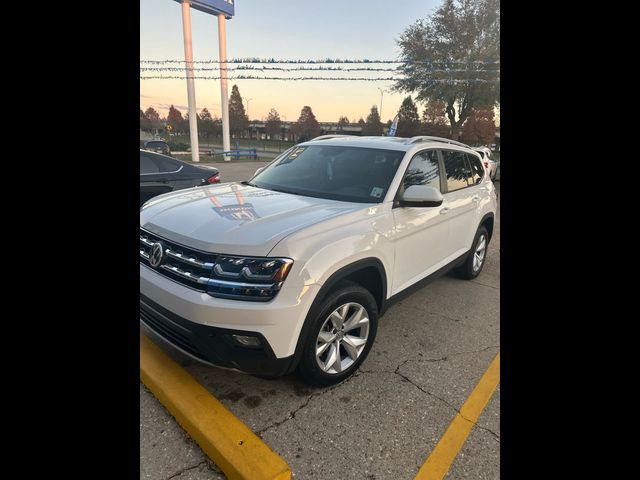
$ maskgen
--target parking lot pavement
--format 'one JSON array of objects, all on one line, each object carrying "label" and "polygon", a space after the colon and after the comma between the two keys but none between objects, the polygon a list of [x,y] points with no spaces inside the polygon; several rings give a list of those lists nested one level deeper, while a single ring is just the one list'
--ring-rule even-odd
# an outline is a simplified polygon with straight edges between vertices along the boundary
[{"label": "parking lot pavement", "polygon": [[[355,375],[340,385],[322,389],[306,387],[294,375],[276,380],[267,380],[201,365],[170,349],[164,349],[185,367],[189,373],[289,463],[294,478],[361,479],[409,479],[413,478],[499,350],[500,318],[500,229],[499,210],[483,273],[473,281],[460,280],[451,275],[441,277],[393,306],[381,319],[375,343],[368,358]],[[203,455],[150,393],[141,386],[141,478],[167,479],[186,468],[196,467],[175,478],[222,479],[220,472],[208,467]],[[499,386],[449,470],[447,479],[498,479],[500,457]],[[250,169],[247,164],[222,164],[227,168],[225,180],[242,179]]]}]

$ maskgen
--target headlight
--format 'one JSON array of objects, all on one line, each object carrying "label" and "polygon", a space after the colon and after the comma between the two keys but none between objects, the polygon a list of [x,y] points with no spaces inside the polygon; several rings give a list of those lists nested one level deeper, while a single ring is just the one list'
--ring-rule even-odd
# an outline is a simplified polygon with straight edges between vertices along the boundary
[{"label": "headlight", "polygon": [[280,289],[290,270],[293,263],[292,259],[282,258],[261,258],[220,255],[216,260],[208,286],[207,292],[214,297],[229,298],[246,300],[265,301],[272,299]]}]

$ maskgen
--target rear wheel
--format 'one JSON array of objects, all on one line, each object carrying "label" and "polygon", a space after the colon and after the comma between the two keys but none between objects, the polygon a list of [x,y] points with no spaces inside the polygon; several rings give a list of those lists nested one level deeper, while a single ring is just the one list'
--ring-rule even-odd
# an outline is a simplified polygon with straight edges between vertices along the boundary
[{"label": "rear wheel", "polygon": [[378,315],[377,304],[369,291],[354,282],[344,282],[341,286],[325,298],[318,314],[313,318],[308,318],[312,325],[304,342],[304,348],[298,369],[300,374],[307,383],[319,386],[325,386],[338,383],[351,376],[368,355],[376,335]]},{"label": "rear wheel", "polygon": [[481,272],[485,262],[489,240],[488,232],[485,226],[480,226],[477,231],[473,244],[467,258],[463,264],[456,268],[455,272],[459,278],[468,279],[476,278]]}]

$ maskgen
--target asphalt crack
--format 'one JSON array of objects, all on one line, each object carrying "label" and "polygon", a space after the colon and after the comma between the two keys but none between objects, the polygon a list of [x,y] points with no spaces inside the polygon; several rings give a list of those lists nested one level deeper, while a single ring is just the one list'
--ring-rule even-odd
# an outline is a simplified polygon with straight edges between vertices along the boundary
[{"label": "asphalt crack", "polygon": [[501,288],[497,287],[480,282],[472,280],[471,283],[473,283],[489,288],[494,289],[499,291],[500,289]]},{"label": "asphalt crack", "polygon": [[204,464],[208,464],[207,460],[204,460],[193,466],[182,469],[168,477],[164,480],[169,480],[178,477],[187,472],[194,469],[199,467]]},{"label": "asphalt crack", "polygon": [[[472,424],[473,426],[488,432],[493,436],[498,443],[500,443],[500,436],[488,428],[479,426],[476,421],[473,421],[462,414],[459,409],[444,399],[423,388],[422,386],[416,383],[398,370],[412,359],[411,358],[405,360],[398,365],[393,373],[399,376],[422,392],[431,397],[435,398],[450,408],[464,419]],[[494,348],[499,348],[499,346],[490,346],[477,351],[467,352],[461,352],[449,355],[450,356],[455,356],[473,353],[479,353]],[[447,356],[435,361],[448,360]]]},{"label": "asphalt crack", "polygon": [[487,350],[500,347],[496,345],[492,345],[481,349],[472,351],[458,352],[451,354],[438,358],[421,358],[417,359],[415,356],[407,358],[396,367],[395,371],[381,370],[366,370],[360,369],[361,372],[366,374],[381,373],[397,373],[398,369],[405,365],[407,363],[412,360],[418,360],[422,362],[433,363],[448,361],[452,357],[469,354],[481,353]]},{"label": "asphalt crack", "polygon": [[305,402],[295,409],[290,412],[284,419],[277,421],[255,432],[255,434],[262,438],[262,434],[287,422],[295,418],[296,414],[308,406],[312,398],[322,396],[347,383],[358,376],[360,372],[358,369],[354,374],[339,384],[332,386],[320,391],[312,393],[305,401]]},{"label": "asphalt crack", "polygon": [[475,427],[485,431],[492,435],[497,442],[500,443],[500,435],[496,433],[492,430],[486,427],[483,427],[477,424],[475,424]]}]

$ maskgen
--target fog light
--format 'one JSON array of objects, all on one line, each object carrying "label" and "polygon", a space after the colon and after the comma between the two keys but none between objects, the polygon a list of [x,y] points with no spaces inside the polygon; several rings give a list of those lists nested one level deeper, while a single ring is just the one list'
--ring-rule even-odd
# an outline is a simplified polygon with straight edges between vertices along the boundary
[{"label": "fog light", "polygon": [[233,334],[232,337],[237,343],[244,347],[251,348],[259,348],[261,345],[260,339],[256,337],[251,336],[237,335]]}]

